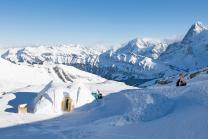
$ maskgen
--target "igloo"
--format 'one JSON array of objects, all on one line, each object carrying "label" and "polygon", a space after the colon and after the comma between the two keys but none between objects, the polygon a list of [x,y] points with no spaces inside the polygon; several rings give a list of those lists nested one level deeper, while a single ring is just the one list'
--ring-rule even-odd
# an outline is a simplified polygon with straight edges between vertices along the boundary
[{"label": "igloo", "polygon": [[82,82],[74,82],[70,84],[58,83],[51,81],[45,87],[39,94],[35,99],[33,105],[33,112],[36,113],[61,113],[66,111],[70,111],[74,108],[76,108],[84,105],[93,101],[95,99],[94,98],[91,94],[92,90]]}]

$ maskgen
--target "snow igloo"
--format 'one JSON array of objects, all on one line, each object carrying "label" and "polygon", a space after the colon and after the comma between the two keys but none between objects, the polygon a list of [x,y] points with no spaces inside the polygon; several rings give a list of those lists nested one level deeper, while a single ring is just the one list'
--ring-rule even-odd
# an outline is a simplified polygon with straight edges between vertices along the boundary
[{"label": "snow igloo", "polygon": [[92,90],[83,83],[79,82],[74,82],[70,84],[56,83],[52,81],[51,80],[39,94],[35,99],[33,105],[33,112],[36,113],[47,113],[45,114],[52,113],[60,113],[68,111],[68,112],[75,108],[82,106],[93,101],[95,99],[94,98],[91,94]]}]

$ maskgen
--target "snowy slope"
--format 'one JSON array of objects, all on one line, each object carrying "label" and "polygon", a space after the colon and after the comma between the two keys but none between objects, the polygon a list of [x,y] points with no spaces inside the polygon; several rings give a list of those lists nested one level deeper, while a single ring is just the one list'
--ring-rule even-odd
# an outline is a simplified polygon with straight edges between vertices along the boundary
[{"label": "snowy slope", "polygon": [[[38,94],[45,93],[44,89],[51,80],[57,84],[50,88],[48,92],[53,94],[53,90],[57,93],[63,93],[63,90],[69,91],[71,96],[77,96],[77,89],[81,88],[79,100],[75,106],[79,107],[94,100],[91,95],[91,91],[99,89],[101,93],[102,92],[104,96],[113,93],[126,89],[129,89],[133,87],[128,86],[123,83],[114,81],[107,80],[96,75],[91,74],[80,70],[70,66],[58,65],[20,65],[11,63],[8,61],[0,58],[0,63],[1,67],[0,74],[0,127],[2,127],[25,123],[52,118],[60,114],[55,112],[49,114],[49,111],[44,111],[44,113],[39,114],[35,115],[30,113],[25,115],[17,114],[17,109],[18,105],[24,103],[28,104],[28,109],[31,113],[31,109],[34,105],[33,103]],[[38,106],[39,109],[42,110],[42,106]],[[93,99],[88,100],[89,96]]]},{"label": "snowy slope", "polygon": [[[18,139],[21,138],[69,138],[74,139],[81,138],[92,139],[96,138],[107,139],[119,139],[123,138],[138,139],[136,138],[153,139],[157,138],[164,139],[173,139],[177,138],[188,139],[206,139],[208,136],[207,130],[208,118],[208,90],[208,75],[206,73],[187,81],[189,86],[181,87],[175,87],[175,84],[171,84],[162,86],[153,86],[146,89],[142,89],[126,90],[106,96],[103,100],[89,104],[75,110],[71,113],[52,119],[40,122],[20,125],[0,129],[1,138],[9,139],[14,137]],[[17,133],[24,132],[24,134],[17,134]]]},{"label": "snowy slope", "polygon": [[[47,71],[43,68],[39,68],[38,66],[34,67],[21,65],[13,64],[8,61],[4,60],[5,59],[0,58],[0,64],[1,68],[0,73],[0,86],[1,92],[6,91],[11,91],[15,89],[27,87],[25,86],[30,85],[39,85],[44,84],[51,80],[52,79],[49,75]],[[26,83],[28,84],[25,84]]]}]

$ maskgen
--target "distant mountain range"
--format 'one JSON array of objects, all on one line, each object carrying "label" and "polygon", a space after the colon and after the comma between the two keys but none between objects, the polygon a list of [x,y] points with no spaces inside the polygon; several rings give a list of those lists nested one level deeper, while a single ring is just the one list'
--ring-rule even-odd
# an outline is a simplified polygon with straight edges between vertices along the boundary
[{"label": "distant mountain range", "polygon": [[59,64],[70,65],[80,69],[86,71],[99,75],[108,79],[122,81],[128,84],[133,85],[138,85],[144,82],[154,79],[177,74],[180,72],[187,72],[203,68],[208,66],[208,27],[199,22],[193,24],[186,34],[184,38],[180,41],[176,41],[160,40],[141,38],[137,38],[130,41],[126,43],[119,48],[115,50],[109,50],[104,52],[100,52],[93,49],[80,47],[76,45],[55,47],[42,47],[44,46],[37,47],[15,48],[11,48],[1,56],[1,57],[14,63],[25,64]]}]

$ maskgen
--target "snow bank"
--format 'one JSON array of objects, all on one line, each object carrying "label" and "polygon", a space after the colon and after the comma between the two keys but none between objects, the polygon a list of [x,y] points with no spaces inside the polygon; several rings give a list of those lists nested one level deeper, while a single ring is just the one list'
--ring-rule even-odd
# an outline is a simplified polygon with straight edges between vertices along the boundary
[{"label": "snow bank", "polygon": [[132,110],[125,114],[125,116],[126,120],[131,122],[134,121],[140,121],[138,120],[145,121],[149,121],[157,119],[166,115],[172,111],[174,109],[175,103],[174,101],[163,95],[157,94],[142,94],[134,93],[130,94],[126,94],[132,105]]}]

